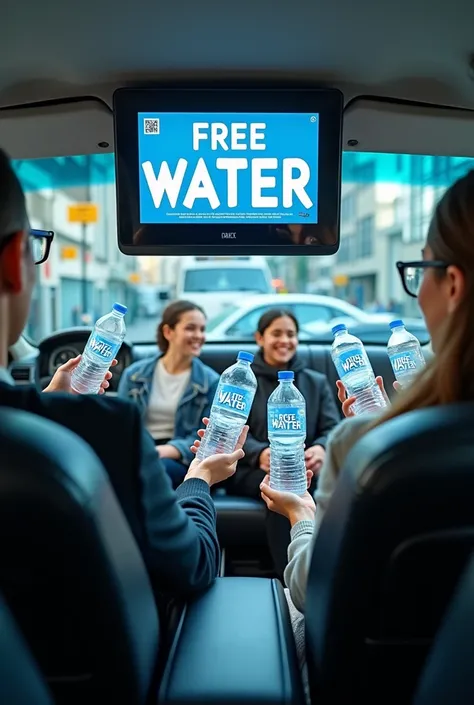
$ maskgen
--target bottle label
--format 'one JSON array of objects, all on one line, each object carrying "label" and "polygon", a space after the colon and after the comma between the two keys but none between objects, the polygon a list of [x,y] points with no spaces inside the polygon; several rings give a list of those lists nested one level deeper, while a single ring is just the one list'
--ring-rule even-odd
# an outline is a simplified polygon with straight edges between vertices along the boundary
[{"label": "bottle label", "polygon": [[390,357],[391,364],[395,375],[399,374],[403,374],[415,372],[418,368],[417,359],[414,353],[410,351],[404,352],[396,353]]},{"label": "bottle label", "polygon": [[286,435],[298,434],[306,432],[306,416],[304,408],[283,406],[282,407],[270,406],[267,413],[268,421],[268,434],[277,432]]},{"label": "bottle label", "polygon": [[98,333],[94,332],[91,336],[87,347],[89,350],[103,361],[111,362],[115,357],[117,352],[120,347],[120,344],[114,343],[99,335]]},{"label": "bottle label", "polygon": [[368,359],[365,353],[359,349],[354,349],[352,350],[347,350],[341,353],[336,359],[336,365],[339,376],[341,379],[346,375],[355,371],[362,370],[367,370],[369,367]]},{"label": "bottle label", "polygon": [[218,387],[213,405],[223,409],[232,410],[245,417],[248,418],[254,395],[253,391],[241,388],[233,385],[223,384]]}]

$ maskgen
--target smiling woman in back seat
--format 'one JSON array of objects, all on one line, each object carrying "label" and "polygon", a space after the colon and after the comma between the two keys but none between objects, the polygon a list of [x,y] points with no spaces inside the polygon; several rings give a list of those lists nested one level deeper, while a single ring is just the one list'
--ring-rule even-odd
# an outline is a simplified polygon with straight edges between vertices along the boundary
[{"label": "smiling woman in back seat", "polygon": [[206,317],[202,309],[192,302],[180,300],[167,305],[157,330],[157,343],[161,352],[149,358],[137,361],[123,372],[119,385],[118,396],[134,399],[139,405],[148,430],[155,441],[158,452],[175,487],[181,483],[194,456],[190,450],[203,416],[208,416],[218,380],[217,373],[198,359],[205,340]]},{"label": "smiling woman in back seat", "polygon": [[[240,464],[235,475],[226,482],[225,486],[229,494],[260,498],[260,484],[270,469],[270,455],[267,428],[267,399],[278,385],[277,374],[279,370],[292,370],[295,375],[295,384],[306,399],[307,431],[305,456],[306,468],[314,473],[312,488],[316,486],[318,473],[324,459],[327,435],[340,420],[334,396],[325,375],[306,367],[297,353],[299,324],[293,313],[285,309],[270,309],[263,314],[259,320],[255,337],[260,349],[256,356],[252,367],[258,381],[258,385],[248,422],[250,429],[245,447],[245,464]],[[277,573],[282,575],[287,561],[286,555],[290,536],[290,526],[288,520],[271,514],[268,518],[267,532],[273,560]]]}]

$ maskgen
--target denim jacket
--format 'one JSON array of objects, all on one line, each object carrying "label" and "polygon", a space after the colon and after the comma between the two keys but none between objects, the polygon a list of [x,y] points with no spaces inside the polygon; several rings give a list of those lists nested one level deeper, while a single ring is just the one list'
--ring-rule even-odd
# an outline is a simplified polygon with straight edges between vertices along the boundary
[{"label": "denim jacket", "polygon": [[[220,376],[211,368],[201,362],[198,358],[193,358],[190,380],[178,405],[175,420],[174,438],[168,442],[181,453],[181,461],[188,466],[194,457],[190,447],[197,437],[196,433],[202,426],[202,418],[209,415],[210,409]],[[145,422],[155,368],[161,354],[135,362],[124,371],[121,377],[118,388],[118,395],[123,398],[133,399],[139,406]]]}]

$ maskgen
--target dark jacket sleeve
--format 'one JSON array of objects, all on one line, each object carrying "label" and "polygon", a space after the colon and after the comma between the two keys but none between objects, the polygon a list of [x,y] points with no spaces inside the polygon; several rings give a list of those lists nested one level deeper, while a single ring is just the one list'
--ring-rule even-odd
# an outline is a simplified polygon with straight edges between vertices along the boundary
[{"label": "dark jacket sleeve", "polygon": [[6,390],[3,395],[6,405],[24,409],[55,421],[77,433],[91,446],[101,460],[142,552],[150,574],[159,591],[177,596],[185,596],[208,587],[217,576],[220,562],[220,552],[216,529],[216,513],[209,486],[202,480],[195,479],[187,481],[175,493],[168,475],[156,451],[155,444],[143,424],[138,406],[131,401],[90,395],[78,396],[50,393],[38,393],[36,389],[19,386]]},{"label": "dark jacket sleeve", "polygon": [[206,404],[203,409],[201,414],[201,418],[197,420],[198,424],[191,432],[190,434],[182,438],[176,438],[169,441],[169,444],[174,446],[181,453],[181,462],[187,466],[191,463],[194,458],[194,455],[190,449],[191,446],[197,438],[197,431],[204,427],[202,423],[202,417],[209,417],[212,403],[219,381],[219,377],[216,376],[215,380],[210,384],[207,397]]},{"label": "dark jacket sleeve", "polygon": [[327,378],[321,375],[320,388],[320,401],[317,425],[315,430],[316,436],[314,440],[310,443],[310,446],[319,445],[326,447],[328,433],[342,420],[337,409],[336,403]]},{"label": "dark jacket sleeve", "polygon": [[251,467],[258,468],[259,466],[259,457],[263,450],[270,446],[269,445],[268,441],[261,442],[256,439],[249,431],[246,442],[243,449],[245,453],[245,457],[242,462],[246,465]]},{"label": "dark jacket sleeve", "polygon": [[220,562],[220,552],[216,529],[216,513],[209,486],[203,480],[193,479],[184,482],[175,493],[172,484],[158,456],[153,440],[143,426],[137,409],[134,415],[140,478],[142,486],[141,497],[145,529],[147,561],[150,571],[163,591],[182,596],[207,588],[217,576]]}]

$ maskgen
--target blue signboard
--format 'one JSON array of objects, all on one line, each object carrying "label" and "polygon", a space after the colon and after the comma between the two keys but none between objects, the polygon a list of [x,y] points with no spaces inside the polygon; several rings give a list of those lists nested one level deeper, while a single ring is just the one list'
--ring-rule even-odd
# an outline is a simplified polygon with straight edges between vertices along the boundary
[{"label": "blue signboard", "polygon": [[285,224],[318,222],[318,158],[319,114],[239,113],[138,113],[138,129],[140,216],[141,223],[173,224],[191,222],[204,224],[209,223]]}]

